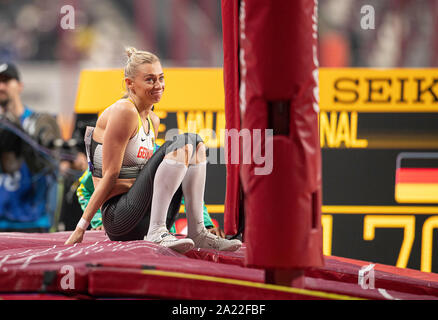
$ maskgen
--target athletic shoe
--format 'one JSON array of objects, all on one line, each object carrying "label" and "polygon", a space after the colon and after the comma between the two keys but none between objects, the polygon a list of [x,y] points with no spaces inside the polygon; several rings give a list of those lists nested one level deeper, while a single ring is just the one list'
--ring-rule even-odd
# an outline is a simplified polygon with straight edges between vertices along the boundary
[{"label": "athletic shoe", "polygon": [[213,249],[221,251],[236,251],[241,247],[242,243],[240,240],[236,239],[230,240],[222,238],[210,232],[205,228],[203,231],[193,238],[194,244],[196,248],[202,248]]},{"label": "athletic shoe", "polygon": [[192,239],[187,238],[179,239],[177,238],[166,230],[158,233],[150,239],[149,240],[146,236],[144,239],[151,242],[156,243],[162,246],[170,248],[180,253],[184,253],[194,248],[194,243]]}]

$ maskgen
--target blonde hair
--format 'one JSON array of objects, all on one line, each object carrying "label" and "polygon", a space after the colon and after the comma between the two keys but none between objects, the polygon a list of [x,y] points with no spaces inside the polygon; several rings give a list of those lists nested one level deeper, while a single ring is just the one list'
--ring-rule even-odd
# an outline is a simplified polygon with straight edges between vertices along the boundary
[{"label": "blonde hair", "polygon": [[152,53],[145,51],[138,50],[133,47],[128,47],[124,49],[128,58],[124,70],[125,77],[131,78],[131,79],[135,77],[137,71],[137,67],[142,64],[147,63],[151,64],[160,61],[158,57]]}]

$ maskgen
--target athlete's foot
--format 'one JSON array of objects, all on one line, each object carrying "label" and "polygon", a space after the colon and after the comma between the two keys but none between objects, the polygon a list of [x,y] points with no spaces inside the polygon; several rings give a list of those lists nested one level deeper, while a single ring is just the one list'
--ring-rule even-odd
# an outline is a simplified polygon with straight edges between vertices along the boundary
[{"label": "athlete's foot", "polygon": [[192,238],[196,248],[204,248],[213,249],[221,251],[236,251],[241,247],[242,243],[241,241],[236,239],[230,240],[222,238],[211,233],[206,229],[205,229],[195,237]]},{"label": "athlete's foot", "polygon": [[170,248],[180,253],[184,253],[194,248],[194,243],[192,239],[187,238],[179,239],[177,238],[166,230],[163,231],[151,236],[151,237],[146,236],[144,239],[158,244],[162,246]]}]

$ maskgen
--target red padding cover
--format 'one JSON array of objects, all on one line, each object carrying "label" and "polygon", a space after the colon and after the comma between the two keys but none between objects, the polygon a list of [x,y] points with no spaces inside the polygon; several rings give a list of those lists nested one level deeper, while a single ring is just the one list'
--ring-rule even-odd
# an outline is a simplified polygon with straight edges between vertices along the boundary
[{"label": "red padding cover", "polygon": [[[72,246],[63,244],[71,232],[63,232],[46,234],[0,233],[0,291],[7,292],[28,292],[32,291],[53,292],[59,292],[67,294],[86,294],[88,290],[88,278],[90,270],[97,267],[106,267],[139,270],[143,268],[175,272],[190,273],[207,276],[224,277],[230,279],[261,282],[264,278],[264,270],[251,269],[236,265],[228,264],[222,264],[190,258],[174,251],[146,241],[130,241],[124,242],[110,241],[102,231],[87,231],[82,243]],[[62,271],[65,266],[71,267],[74,271],[74,288],[67,288],[62,286],[62,278],[71,271]],[[214,291],[210,297],[214,298]]]},{"label": "red padding cover", "polygon": [[[333,256],[326,256],[324,266],[322,267],[308,268],[305,271],[306,289],[320,290],[342,294],[364,297],[371,299],[377,297],[381,300],[382,294],[376,289],[383,289],[393,293],[394,297],[402,299],[425,299],[438,298],[438,275],[434,273],[421,272],[417,270],[386,265],[364,261]],[[245,266],[245,252],[247,248],[244,246],[238,252],[232,253],[219,252],[211,250],[192,251],[186,254],[193,258],[229,264]],[[358,276],[360,269],[369,265],[374,264],[375,290],[364,290],[358,283]]]},{"label": "red padding cover", "polygon": [[267,286],[255,286],[251,283],[226,281],[226,279],[202,277],[186,277],[182,274],[163,273],[162,274],[147,270],[143,271],[129,269],[97,268],[90,273],[90,294],[97,296],[145,296],[168,299],[223,300],[309,300],[332,299],[337,297],[323,296],[319,296],[317,291],[314,296],[310,291],[301,291],[290,288],[283,288],[286,290],[271,289]]},{"label": "red padding cover", "polygon": [[[243,157],[251,157],[251,164],[241,164],[241,179],[245,196],[245,241],[247,245],[246,265],[267,268],[299,268],[323,265],[322,247],[321,204],[321,156],[318,130],[316,38],[316,3],[312,0],[256,0],[252,1],[241,1],[240,24],[241,33],[240,40],[240,56],[241,96],[240,109],[244,112],[242,128],[251,131],[252,143],[243,142]],[[269,111],[272,102],[286,101],[285,107],[289,109],[289,133],[269,137],[264,130],[269,128]],[[265,162],[261,165],[256,163],[254,150],[258,148],[265,154]],[[269,167],[269,160],[272,165],[272,172],[268,174],[261,174],[259,169]],[[262,129],[261,144],[255,137],[256,129]]]},{"label": "red padding cover", "polygon": [[[47,293],[51,292],[77,299],[85,299],[102,296],[134,296],[146,298],[215,299],[335,299],[341,297],[331,296],[323,292],[375,299],[436,299],[438,295],[438,275],[410,269],[404,269],[375,263],[375,289],[364,290],[358,283],[358,273],[361,268],[370,264],[369,262],[330,256],[326,258],[325,266],[321,268],[310,268],[305,271],[305,288],[314,292],[305,291],[281,290],[264,285],[264,270],[244,267],[245,246],[236,252],[219,252],[215,250],[197,249],[188,252],[185,256],[146,241],[110,242],[102,231],[87,231],[84,242],[75,246],[66,246],[62,243],[68,238],[69,232],[63,232],[47,234],[0,233],[0,297],[11,298],[16,297],[11,293],[39,292],[35,299],[46,297],[52,299]],[[62,276],[61,268],[66,265],[72,266],[75,271],[74,278],[75,288],[71,290],[61,287]],[[29,296],[23,295],[23,300]]]},{"label": "red padding cover", "polygon": [[[238,11],[239,1],[233,0],[222,0],[222,19],[223,39],[224,65],[223,69],[224,77],[225,101],[226,130],[235,129],[240,130],[239,93],[239,73],[238,52],[239,48],[238,31],[239,26],[238,17]],[[239,222],[239,214],[244,214],[239,212],[239,192],[240,188],[239,169],[239,164],[233,164],[231,161],[231,154],[228,152],[230,148],[228,139],[226,139],[224,148],[226,152],[226,170],[227,168],[224,222],[224,230],[226,234],[234,235],[238,232]]]}]

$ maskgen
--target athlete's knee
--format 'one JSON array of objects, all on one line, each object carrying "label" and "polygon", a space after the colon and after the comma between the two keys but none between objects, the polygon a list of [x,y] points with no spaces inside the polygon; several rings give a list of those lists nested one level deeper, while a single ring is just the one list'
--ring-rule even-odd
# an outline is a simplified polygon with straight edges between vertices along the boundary
[{"label": "athlete's knee", "polygon": [[192,144],[196,146],[198,146],[199,143],[203,143],[203,140],[198,134],[194,133],[184,133],[185,136],[187,136],[188,140],[187,142]]},{"label": "athlete's knee", "polygon": [[165,158],[174,160],[185,163],[187,166],[189,161],[189,160],[192,156],[194,151],[192,145],[190,144],[185,144],[181,146],[178,146],[175,148],[165,156]]},{"label": "athlete's knee", "polygon": [[194,152],[194,149],[192,145],[190,144],[185,144],[183,148],[184,148],[184,152],[187,158],[190,159],[192,156]]},{"label": "athlete's knee", "polygon": [[176,139],[180,142],[184,141],[185,146],[192,152],[187,152],[188,159],[188,163],[191,164],[198,163],[206,161],[206,147],[202,139],[198,134],[192,133],[184,133]]},{"label": "athlete's knee", "polygon": [[202,153],[206,153],[206,147],[204,143],[203,142],[199,142],[197,145],[196,150],[196,152]]},{"label": "athlete's knee", "polygon": [[172,141],[166,149],[166,158],[172,157],[173,158],[177,157],[179,161],[184,160],[187,164],[188,161],[193,162],[195,157],[195,153],[205,157],[206,150],[202,138],[198,134],[194,133],[183,133],[173,137]]},{"label": "athlete's knee", "polygon": [[203,142],[199,142],[197,146],[194,157],[194,162],[198,163],[206,161],[206,147],[204,143]]}]

